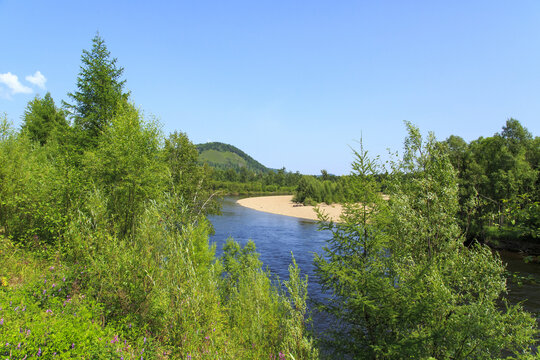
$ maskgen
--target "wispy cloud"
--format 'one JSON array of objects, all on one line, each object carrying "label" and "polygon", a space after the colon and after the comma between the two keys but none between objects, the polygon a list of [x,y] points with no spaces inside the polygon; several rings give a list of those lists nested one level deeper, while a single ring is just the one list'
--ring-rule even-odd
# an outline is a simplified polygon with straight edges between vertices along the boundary
[{"label": "wispy cloud", "polygon": [[25,77],[26,80],[32,84],[33,84],[43,89],[45,89],[45,84],[47,80],[45,76],[39,71],[36,71],[34,75],[29,75]]},{"label": "wispy cloud", "polygon": [[13,95],[19,93],[25,93],[27,94],[32,93],[32,89],[20,83],[18,77],[10,72],[7,73],[1,74],[0,75],[0,84],[5,84],[8,88],[8,94]]}]

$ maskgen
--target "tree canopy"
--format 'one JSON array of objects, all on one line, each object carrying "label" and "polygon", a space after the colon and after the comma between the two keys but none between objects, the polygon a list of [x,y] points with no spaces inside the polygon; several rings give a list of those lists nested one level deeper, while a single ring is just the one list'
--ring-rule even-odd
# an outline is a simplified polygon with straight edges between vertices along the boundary
[{"label": "tree canopy", "polygon": [[[532,134],[515,119],[508,119],[501,132],[489,137],[481,137],[467,144],[460,138],[453,136],[441,143],[457,172],[459,191],[459,218],[460,224],[469,241],[476,240],[498,246],[499,241],[510,241],[512,249],[527,250],[530,244],[539,249],[538,236],[540,223],[534,210],[540,196],[540,137],[533,138]],[[515,231],[522,225],[521,230]],[[509,231],[509,227],[515,230]]]}]

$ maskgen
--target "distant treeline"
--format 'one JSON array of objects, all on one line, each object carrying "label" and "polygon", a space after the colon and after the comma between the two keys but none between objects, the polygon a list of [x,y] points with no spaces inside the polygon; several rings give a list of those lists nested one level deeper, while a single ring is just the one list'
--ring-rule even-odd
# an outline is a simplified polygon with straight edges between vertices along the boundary
[{"label": "distant treeline", "polygon": [[[293,201],[307,205],[315,205],[319,203],[327,203],[325,204],[352,202],[358,202],[360,198],[356,185],[356,179],[354,179],[355,174],[339,176],[329,174],[323,169],[320,176],[304,175],[299,181],[294,194]],[[384,190],[384,181],[387,177],[386,174],[375,174],[370,176],[381,185]]]},{"label": "distant treeline", "polygon": [[315,205],[319,203],[325,203],[330,204],[335,202],[340,203],[351,197],[348,195],[347,176],[340,177],[336,177],[331,180],[325,177],[319,178],[314,176],[304,175],[299,181],[294,194],[293,201],[307,205]]},{"label": "distant treeline", "polygon": [[300,180],[304,176],[299,173],[287,172],[285,168],[262,172],[251,170],[245,167],[238,168],[240,169],[232,168],[225,169],[215,168],[211,168],[211,189],[227,194],[292,194],[296,189]]}]

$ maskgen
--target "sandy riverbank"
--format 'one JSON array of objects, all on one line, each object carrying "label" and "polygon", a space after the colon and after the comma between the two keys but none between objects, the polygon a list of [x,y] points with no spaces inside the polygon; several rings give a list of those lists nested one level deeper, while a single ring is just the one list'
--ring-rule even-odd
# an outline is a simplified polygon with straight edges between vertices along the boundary
[{"label": "sandy riverbank", "polygon": [[[237,201],[239,205],[260,211],[276,214],[312,220],[318,220],[314,206],[304,206],[300,204],[296,204],[292,202],[293,195],[286,195],[284,196],[269,196],[245,198]],[[342,211],[342,206],[339,204],[328,205],[324,204],[320,204],[319,207],[324,213],[328,214],[333,221],[337,221]]]}]

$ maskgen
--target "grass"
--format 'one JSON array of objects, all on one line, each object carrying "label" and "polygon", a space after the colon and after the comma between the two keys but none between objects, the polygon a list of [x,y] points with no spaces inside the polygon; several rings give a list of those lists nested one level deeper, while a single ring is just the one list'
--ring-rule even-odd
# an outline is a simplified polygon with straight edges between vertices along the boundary
[{"label": "grass", "polygon": [[230,152],[223,152],[211,149],[203,152],[199,155],[199,160],[202,162],[206,162],[210,164],[215,165],[226,167],[243,167],[247,166],[246,160],[241,157],[237,154]]}]

